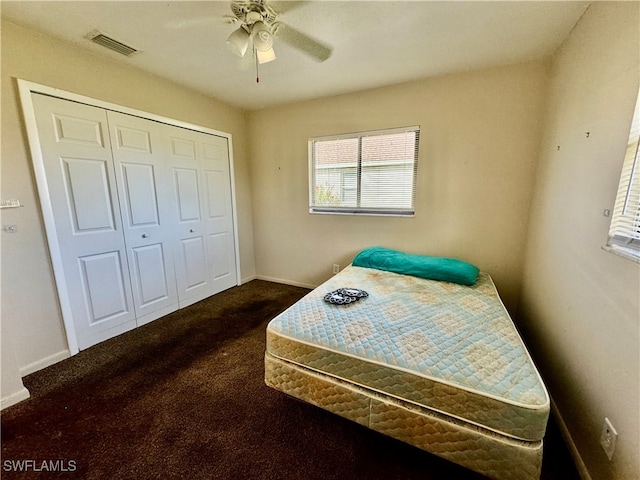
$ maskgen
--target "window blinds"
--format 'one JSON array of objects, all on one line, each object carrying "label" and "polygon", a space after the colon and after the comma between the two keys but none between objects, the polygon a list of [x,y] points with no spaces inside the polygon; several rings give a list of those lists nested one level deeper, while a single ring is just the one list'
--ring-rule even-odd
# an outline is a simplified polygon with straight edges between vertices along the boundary
[{"label": "window blinds", "polygon": [[618,190],[615,202],[612,220],[610,225],[608,246],[621,247],[634,256],[640,257],[640,163],[639,159],[640,135],[640,96],[639,94],[634,114]]},{"label": "window blinds", "polygon": [[415,187],[418,161],[419,127],[406,127],[395,129],[365,132],[327,137],[317,137],[309,140],[310,173],[310,213],[338,213],[387,215],[414,215]]}]

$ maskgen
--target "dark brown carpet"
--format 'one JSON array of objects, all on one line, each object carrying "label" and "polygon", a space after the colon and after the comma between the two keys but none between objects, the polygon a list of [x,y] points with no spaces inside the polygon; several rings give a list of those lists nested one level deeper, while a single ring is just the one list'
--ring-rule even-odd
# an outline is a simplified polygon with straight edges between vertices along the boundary
[{"label": "dark brown carpet", "polygon": [[[305,289],[254,280],[89,349],[24,379],[32,398],[2,411],[2,479],[24,478],[143,479],[319,479],[413,479],[428,480],[445,479],[480,480],[484,477],[266,387],[263,380],[263,360],[266,322],[307,293]],[[565,446],[551,420],[547,434],[544,455],[543,480],[579,480]],[[59,464],[76,471],[16,473],[9,462],[32,459],[41,471],[42,461],[63,461]]]}]

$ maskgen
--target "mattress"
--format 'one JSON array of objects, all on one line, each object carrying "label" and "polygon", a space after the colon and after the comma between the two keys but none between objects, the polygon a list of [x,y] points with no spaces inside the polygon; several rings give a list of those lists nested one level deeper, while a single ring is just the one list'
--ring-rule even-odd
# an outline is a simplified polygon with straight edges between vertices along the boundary
[{"label": "mattress", "polygon": [[[481,272],[473,287],[430,280],[367,268],[349,266],[272,320],[267,327],[267,360],[281,361],[307,374],[318,374],[327,381],[364,389],[372,397],[386,398],[409,410],[416,409],[445,417],[455,424],[463,424],[519,442],[538,442],[543,438],[549,413],[549,397],[542,381],[488,274]],[[342,287],[358,288],[368,292],[368,297],[346,305],[335,305],[323,301],[324,294]],[[267,382],[273,385],[278,381],[271,377]]]}]

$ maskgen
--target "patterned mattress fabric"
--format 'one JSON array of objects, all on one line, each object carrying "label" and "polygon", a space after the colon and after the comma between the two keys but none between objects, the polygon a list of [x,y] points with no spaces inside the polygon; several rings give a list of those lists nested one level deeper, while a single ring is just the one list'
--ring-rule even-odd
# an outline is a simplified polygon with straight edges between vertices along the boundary
[{"label": "patterned mattress fabric", "polygon": [[[481,272],[473,287],[424,279],[366,268],[349,266],[272,320],[267,327],[267,355],[412,405],[519,440],[538,441],[543,438],[549,413],[549,397],[542,381],[488,274]],[[323,301],[324,294],[342,287],[363,289],[369,293],[367,298],[346,305],[335,305]]]},{"label": "patterned mattress fabric", "polygon": [[266,352],[265,359],[265,381],[269,386],[379,432],[407,443],[497,480],[539,480],[542,464],[543,444],[542,440],[531,442],[516,440],[396,399],[370,391],[349,383],[276,358]]}]

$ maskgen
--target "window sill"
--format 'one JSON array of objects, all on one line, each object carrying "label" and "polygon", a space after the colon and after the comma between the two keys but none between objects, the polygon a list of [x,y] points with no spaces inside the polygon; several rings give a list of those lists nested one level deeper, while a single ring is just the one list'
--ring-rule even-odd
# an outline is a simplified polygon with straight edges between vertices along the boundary
[{"label": "window sill", "polygon": [[635,250],[614,245],[603,245],[602,248],[603,250],[608,252],[619,256],[636,263],[640,264],[640,252]]},{"label": "window sill", "polygon": [[415,217],[415,213],[400,213],[392,212],[388,213],[382,212],[366,212],[344,211],[318,210],[309,210],[309,213],[313,215],[327,215],[350,216],[365,216],[388,217],[392,217],[411,218]]}]

